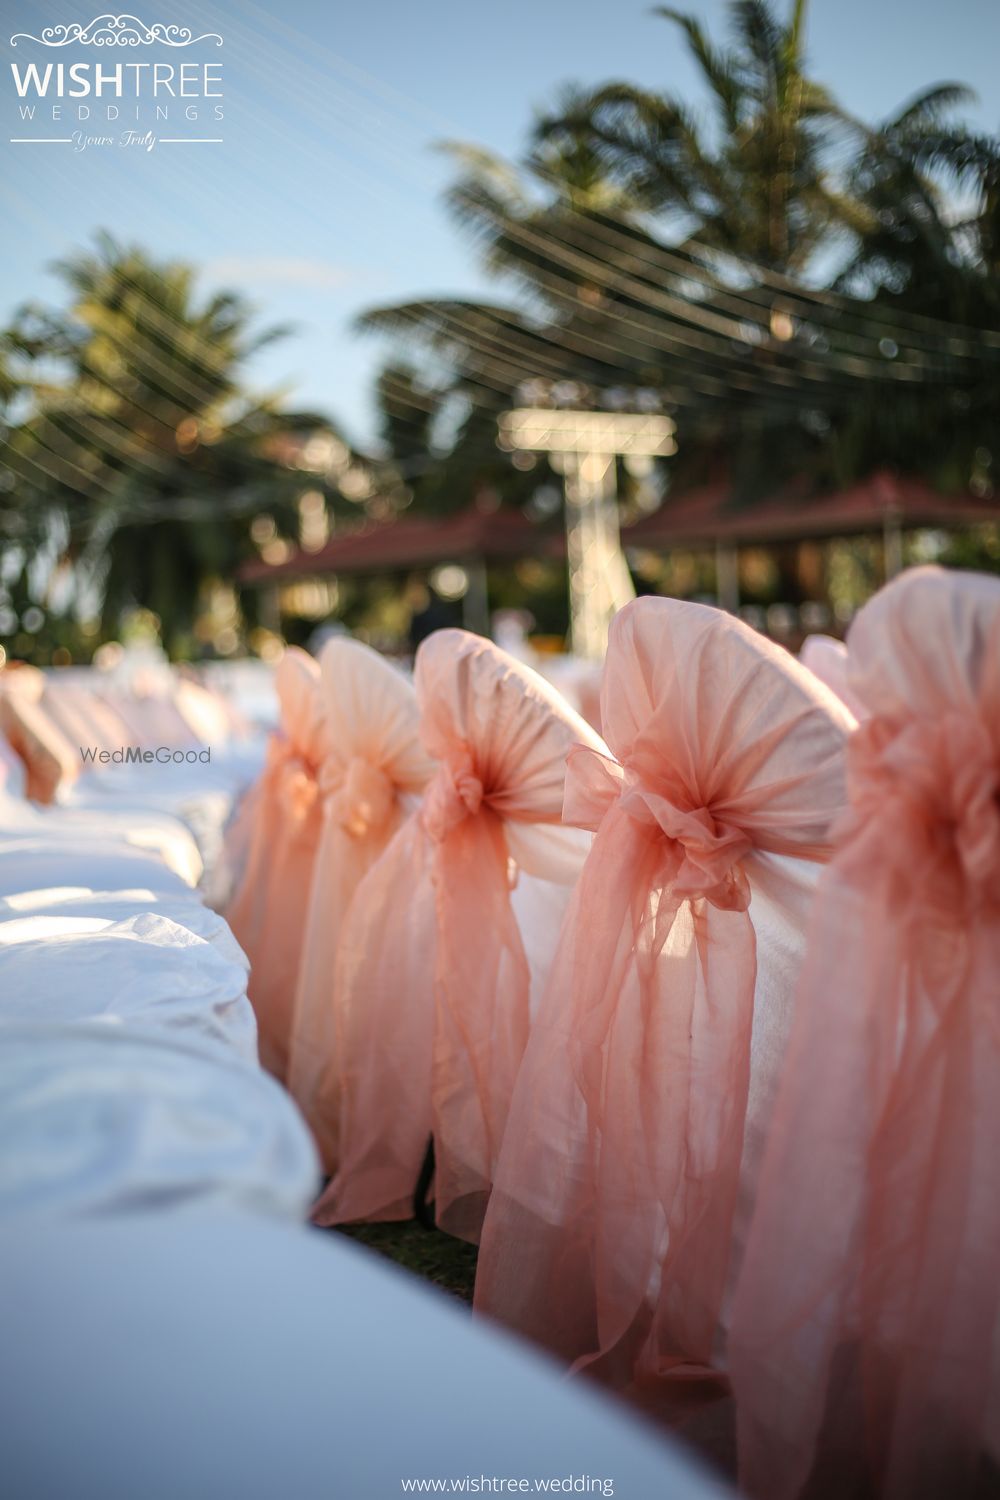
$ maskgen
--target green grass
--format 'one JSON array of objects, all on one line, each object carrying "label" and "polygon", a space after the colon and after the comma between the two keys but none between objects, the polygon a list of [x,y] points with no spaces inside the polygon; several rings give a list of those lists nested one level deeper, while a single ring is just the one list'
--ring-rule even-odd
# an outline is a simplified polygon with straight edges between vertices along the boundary
[{"label": "green grass", "polygon": [[477,1247],[446,1234],[439,1230],[426,1228],[414,1221],[339,1226],[337,1231],[368,1247],[467,1303],[471,1303],[476,1269]]}]

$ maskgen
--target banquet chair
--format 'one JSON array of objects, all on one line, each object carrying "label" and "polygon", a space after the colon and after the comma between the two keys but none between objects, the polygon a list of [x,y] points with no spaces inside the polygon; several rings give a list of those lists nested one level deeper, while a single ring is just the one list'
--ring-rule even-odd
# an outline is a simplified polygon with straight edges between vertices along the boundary
[{"label": "banquet chair", "polygon": [[138,673],[132,682],[99,679],[99,695],[103,703],[120,718],[128,730],[127,742],[150,748],[190,749],[201,743],[178,704],[178,687],[168,669],[150,673]]},{"label": "banquet chair", "polygon": [[576,744],[600,750],[604,743],[537,674],[482,638],[450,628],[433,634],[416,652],[415,681],[424,747],[439,764],[421,802],[359,885],[341,932],[335,980],[341,1024],[337,1050],[341,1096],[339,1158],[335,1175],[313,1214],[319,1224],[409,1217],[429,1137],[433,1141],[435,1213],[439,1226],[466,1239],[478,1238],[513,1086],[528,1033],[533,995],[543,980],[569,890],[577,877],[590,838],[559,826],[567,752]]},{"label": "banquet chair", "polygon": [[[5,743],[16,748],[25,771],[20,785],[25,796],[41,805],[41,809],[0,803],[0,832],[21,831],[30,827],[79,841],[100,843],[107,834],[116,835],[134,847],[149,849],[193,887],[203,871],[203,860],[189,830],[177,818],[147,807],[129,808],[112,803],[98,809],[77,801],[83,750],[114,751],[127,743],[128,736],[117,716],[77,681],[23,667],[0,675],[0,726],[6,725]],[[10,791],[18,784],[8,783]]]},{"label": "banquet chair", "polygon": [[79,757],[71,742],[52,720],[42,705],[45,684],[43,674],[37,669],[27,665],[0,671],[0,732],[25,767],[25,795],[32,801],[42,804],[52,803],[61,789],[79,775]]},{"label": "banquet chair", "polygon": [[[820,886],[792,1034],[734,1312],[732,1360],[742,1476],[749,1494],[773,1500],[814,1493],[926,1500],[996,1493],[1000,1442],[1000,1186],[996,1168],[1000,1104],[1000,579],[921,568],[903,574],[862,608],[848,632],[848,685],[870,714],[846,748],[850,809]],[[979,1489],[991,1467],[993,1488]]]},{"label": "banquet chair", "polygon": [[225,958],[239,965],[245,976],[249,973],[249,962],[222,916],[206,905],[198,892],[191,890],[179,895],[159,892],[137,884],[116,889],[99,889],[89,885],[44,884],[30,889],[30,868],[28,889],[0,894],[0,942],[5,924],[38,917],[62,917],[116,923],[144,913],[152,913],[166,918],[195,936],[208,942]]},{"label": "banquet chair", "polygon": [[179,677],[174,687],[173,700],[177,710],[193,739],[198,745],[221,749],[227,745],[234,732],[234,717],[231,709],[220,694],[187,677]]},{"label": "banquet chair", "polygon": [[257,1026],[246,993],[246,970],[238,951],[235,957],[159,910],[139,907],[134,914],[117,920],[106,916],[86,916],[60,911],[53,914],[30,913],[0,923],[0,1025],[33,1020],[55,1024],[90,1019],[114,1030],[146,1025],[209,1041],[255,1065],[257,1061]]},{"label": "banquet chair", "polygon": [[261,1063],[282,1082],[286,1078],[290,1028],[314,864],[321,830],[317,777],[327,748],[317,662],[295,646],[287,650],[276,668],[275,681],[281,712],[281,730],[270,737],[264,770],[241,803],[226,836],[225,861],[231,873],[231,888],[222,911],[251,964],[249,993],[258,1021]]},{"label": "banquet chair", "polygon": [[128,727],[118,712],[99,695],[83,684],[82,678],[96,679],[96,674],[89,672],[64,672],[60,670],[46,674],[40,706],[80,758],[80,766],[87,764],[81,759],[85,750],[114,752],[131,743]]},{"label": "banquet chair", "polygon": [[375,651],[349,638],[328,640],[320,656],[320,691],[326,723],[326,755],[318,772],[321,830],[315,859],[291,1029],[287,1085],[309,1121],[327,1170],[335,1165],[338,1105],[336,1053],[338,996],[334,983],[335,958],[346,909],[361,879],[393,837],[431,774],[432,764],[418,737],[418,709],[412,681]]},{"label": "banquet chair", "polygon": [[[272,1078],[232,1047],[220,1045],[205,1026],[178,1026],[177,1004],[139,1003],[112,1025],[105,1016],[72,1014],[46,997],[14,1018],[0,1013],[0,1232],[65,1231],[80,1223],[126,1223],[149,1216],[162,1234],[178,1222],[238,1212],[274,1222],[301,1223],[316,1189],[317,1163],[308,1134],[292,1102]],[[156,1283],[145,1279],[147,1296],[156,1301]],[[168,971],[172,955],[162,952],[162,967]],[[197,1007],[190,996],[187,1007],[192,1021]]]},{"label": "banquet chair", "polygon": [[713,608],[649,596],[625,606],[612,623],[602,691],[602,722],[612,755],[574,749],[568,760],[565,821],[596,831],[592,848],[572,900],[513,1099],[480,1252],[475,1305],[613,1386],[636,1393],[660,1416],[724,1393],[726,1314],[786,1036],[817,867],[828,856],[831,821],[843,806],[843,744],[854,720],[838,699],[783,651],[738,620]]}]

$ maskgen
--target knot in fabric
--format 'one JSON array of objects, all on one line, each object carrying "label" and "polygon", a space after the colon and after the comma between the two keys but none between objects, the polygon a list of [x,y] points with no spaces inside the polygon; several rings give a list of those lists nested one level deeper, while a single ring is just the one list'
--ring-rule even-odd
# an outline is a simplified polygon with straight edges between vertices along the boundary
[{"label": "knot in fabric", "polygon": [[982,720],[972,714],[952,711],[933,718],[902,720],[876,716],[860,726],[847,742],[847,769],[851,811],[844,831],[847,838],[875,825],[881,834],[874,843],[879,856],[901,880],[912,898],[954,916],[986,900],[1000,900],[1000,750]]},{"label": "knot in fabric", "polygon": [[287,736],[274,734],[269,739],[266,758],[266,772],[277,784],[281,802],[290,817],[296,821],[302,821],[307,816],[315,801],[317,794],[317,786],[313,770],[299,750]]},{"label": "knot in fabric", "polygon": [[358,840],[382,832],[390,819],[395,803],[395,785],[383,769],[360,756],[353,756],[346,766],[330,757],[325,761],[320,774],[320,789],[327,802],[330,815],[349,836]]},{"label": "knot in fabric", "polygon": [[439,842],[465,819],[478,813],[483,800],[484,792],[482,783],[475,773],[471,756],[466,747],[448,753],[426,789],[422,813],[423,824],[431,838]]},{"label": "knot in fabric", "polygon": [[632,766],[615,762],[588,747],[576,747],[569,753],[563,821],[596,830],[614,806],[632,821],[663,837],[663,864],[659,881],[679,899],[705,899],[722,910],[747,910],[750,899],[750,888],[741,863],[754,847],[748,834],[717,817],[709,806],[699,805],[677,785],[655,785]]}]

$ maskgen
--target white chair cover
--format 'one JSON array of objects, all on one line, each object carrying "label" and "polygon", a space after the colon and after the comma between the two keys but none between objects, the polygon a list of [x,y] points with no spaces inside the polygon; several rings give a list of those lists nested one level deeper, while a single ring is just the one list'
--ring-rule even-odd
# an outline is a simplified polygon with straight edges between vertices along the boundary
[{"label": "white chair cover", "polygon": [[0,1343],[15,1355],[0,1372],[0,1408],[4,1413],[4,1484],[17,1500],[173,1500],[239,1496],[241,1500],[370,1500],[403,1495],[405,1481],[504,1477],[551,1482],[551,1493],[628,1500],[722,1500],[732,1492],[710,1478],[678,1448],[580,1384],[566,1385],[548,1365],[436,1294],[339,1238],[237,1215],[189,1219],[151,1214],[0,1236]]},{"label": "white chair cover", "polygon": [[[265,1073],[218,1048],[154,1027],[103,1025],[95,1021],[59,1024],[50,1018],[43,1024],[0,1024],[0,1227],[60,1220],[60,1235],[67,1220],[157,1209],[153,1222],[165,1231],[184,1213],[222,1207],[294,1221],[301,1219],[316,1188],[317,1166],[308,1133],[291,1101]],[[149,1267],[140,1271],[150,1301],[157,1297],[155,1277]],[[100,1382],[103,1377],[96,1351],[85,1354]]]},{"label": "white chair cover", "polygon": [[245,990],[246,975],[242,965],[223,958],[214,946],[165,917],[147,911],[117,923],[82,917],[36,916],[0,925],[0,1021],[60,1022],[91,1019],[117,1025],[128,1023],[164,1027],[222,1043],[250,1061],[256,1062],[256,1024]]}]

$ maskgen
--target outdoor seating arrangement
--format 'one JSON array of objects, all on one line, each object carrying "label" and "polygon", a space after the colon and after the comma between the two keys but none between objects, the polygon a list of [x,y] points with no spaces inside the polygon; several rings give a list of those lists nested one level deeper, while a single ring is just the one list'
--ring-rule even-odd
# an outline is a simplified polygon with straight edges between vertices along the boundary
[{"label": "outdoor seating arrangement", "polygon": [[[602,1385],[685,1437],[754,1497],[975,1495],[1000,1458],[995,1379],[1000,1202],[994,1169],[1000,921],[1000,581],[919,567],[876,593],[839,643],[808,643],[801,661],[715,607],[649,596],[616,614],[601,683],[601,738],[540,675],[483,638],[444,628],[418,647],[413,678],[357,641],[331,639],[317,661],[292,649],[274,673],[281,717],[268,742],[214,767],[215,785],[258,762],[224,836],[228,924],[195,891],[200,851],[163,774],[150,780],[155,815],[120,811],[101,826],[83,774],[47,808],[26,801],[33,746],[15,734],[5,747],[0,901],[0,1231],[58,1223],[68,1232],[41,1262],[82,1288],[87,1264],[120,1264],[160,1224],[153,1266],[172,1317],[197,1319],[259,1360],[281,1350],[297,1391],[336,1334],[330,1320],[357,1286],[349,1326],[365,1370],[388,1335],[381,1287],[408,1348],[436,1315],[432,1299],[367,1266],[360,1249],[310,1239],[305,1227],[421,1219],[480,1247],[472,1335],[442,1309],[440,1337],[487,1378],[512,1355],[489,1329],[499,1322],[555,1355],[583,1392]],[[15,670],[0,686],[12,723],[74,736],[101,724],[85,682],[66,696],[56,673],[38,686]],[[236,1287],[267,1260],[268,1309],[248,1346],[234,1306],[206,1313],[217,1263],[187,1300],[182,1273],[240,1229]],[[130,1278],[97,1296],[114,1383],[148,1382],[146,1357],[113,1340],[144,1291]],[[233,1377],[253,1411],[257,1386],[234,1352],[212,1367]],[[13,1262],[30,1320],[35,1286],[21,1249]],[[693,1470],[672,1493],[711,1494],[711,1482]],[[478,1375],[468,1383],[471,1421],[483,1420]],[[123,768],[139,804],[139,768]]]},{"label": "outdoor seating arrangement", "polygon": [[[478,1240],[515,1081],[530,1027],[532,994],[543,983],[565,903],[590,841],[560,827],[566,756],[573,746],[600,747],[600,739],[541,678],[490,643],[464,632],[443,629],[416,652],[415,683],[423,743],[438,765],[420,804],[361,882],[343,923],[333,973],[340,1025],[335,1066],[340,1079],[340,1139],[333,1179],[316,1210],[319,1223],[409,1217],[428,1141],[434,1142],[436,1222],[463,1238]],[[514,895],[524,879],[522,910]]]},{"label": "outdoor seating arrangement", "polygon": [[[380,782],[396,828],[348,895],[328,900],[335,935],[305,942],[304,964],[322,954],[327,1032],[315,1026],[303,1055],[327,1080],[320,1135],[329,1182],[313,1211],[320,1224],[411,1217],[429,1197],[439,1226],[481,1243],[475,1306],[722,1455],[738,1433],[740,1472],[752,1495],[803,1494],[817,1458],[828,1472],[830,1383],[816,1349],[837,1350],[837,1401],[849,1349],[851,1434],[839,1433],[838,1461],[854,1485],[901,1494],[939,1492],[920,1478],[987,1455],[994,1440],[968,1389],[992,1351],[992,1282],[980,1237],[991,1224],[987,1180],[969,1180],[985,1153],[987,1056],[971,1051],[977,974],[997,976],[1000,722],[989,697],[1000,649],[1000,584],[919,568],[890,585],[859,613],[846,642],[807,641],[802,664],[720,610],[663,599],[639,599],[616,616],[604,670],[599,739],[520,664],[463,632],[439,631],[416,654],[416,697],[399,677],[400,720],[439,765],[422,792]],[[887,1299],[894,1283],[878,1249],[915,1219],[945,1235],[957,1262],[908,1239],[922,1321],[887,1303],[855,1314],[850,1293],[868,1277]],[[979,1338],[953,1347],[946,1393],[921,1374],[921,1335],[938,1291]],[[858,1090],[872,1067],[886,1070],[886,1098],[933,1116],[864,1141]],[[530,839],[549,837],[561,802],[560,902],[546,905]],[[544,761],[547,737],[554,745],[536,814],[520,783],[520,746]],[[866,896],[880,866],[856,831],[869,827],[883,863],[913,882],[902,913],[890,877]],[[846,1212],[886,1239],[847,1245]],[[933,650],[920,647],[914,620],[936,619]],[[898,982],[901,998],[880,1017],[876,997]],[[884,966],[895,921],[906,947]],[[841,1294],[822,1293],[833,1255]],[[934,1156],[947,1124],[949,1175]],[[796,1077],[799,1056],[813,1057],[815,1075]],[[332,652],[322,670],[332,686],[339,670]],[[309,927],[321,921],[315,881]],[[949,1418],[935,1439],[929,1412]],[[872,1407],[870,1368],[881,1373]]]},{"label": "outdoor seating arrangement", "polygon": [[405,1495],[568,1496],[617,1500],[1000,1500],[1000,0],[819,4],[804,0],[533,0],[505,5],[229,3],[96,16],[29,0],[10,15],[0,396],[0,1500],[384,1500]]},{"label": "outdoor seating arrangement", "polygon": [[[337,1448],[337,1493],[372,1495],[438,1465],[444,1432],[461,1433],[456,1460],[465,1470],[557,1474],[596,1493],[673,1494],[684,1500],[721,1500],[730,1490],[679,1449],[585,1389],[569,1390],[544,1362],[355,1247],[306,1226],[320,1187],[320,1164],[303,1116],[258,1060],[257,1026],[246,988],[254,973],[229,927],[194,887],[197,870],[171,867],[169,846],[129,840],[140,811],[107,819],[59,801],[40,809],[24,799],[23,763],[5,739],[0,830],[0,1339],[8,1356],[0,1367],[0,1398],[5,1414],[5,1482],[24,1498],[99,1490],[112,1500],[185,1494],[316,1495],[329,1483],[331,1441]],[[325,655],[321,674],[292,652],[278,671],[284,728],[267,753],[256,740],[258,779],[235,818],[227,849],[245,887],[266,878],[269,901],[301,870],[286,839],[289,866],[272,870],[260,820],[299,831],[305,763],[281,748],[292,739],[337,724],[339,748],[311,758],[321,789],[305,799],[324,829],[316,889],[350,905],[338,862],[342,837],[359,839],[350,884],[385,844],[393,819],[377,777],[397,776],[402,812],[415,806],[432,764],[417,742],[414,690],[401,674],[361,646],[343,642]],[[186,778],[181,796],[153,761],[148,788],[152,806],[177,805],[177,834],[196,784]],[[216,788],[228,777],[232,801],[251,759],[246,746],[235,763],[214,766]],[[400,1411],[392,1445],[372,1443],[390,1399]],[[35,699],[43,732],[52,726],[44,707],[63,687],[55,673]],[[254,957],[268,973],[250,891],[246,924]],[[138,810],[143,804],[142,769],[118,767]],[[322,684],[328,713],[309,714],[308,691]],[[73,705],[81,716],[96,703],[96,682]],[[260,1004],[272,1006],[282,974],[277,967]],[[549,746],[534,765],[559,780]],[[51,1411],[73,1414],[51,1442]],[[305,920],[308,879],[295,892]],[[101,796],[114,808],[111,770]],[[400,1330],[412,1354],[400,1358]]]},{"label": "outdoor seating arrangement", "polygon": [[415,810],[434,765],[419,739],[417,698],[410,679],[361,642],[335,637],[321,651],[319,692],[327,742],[326,757],[318,772],[321,818],[311,820],[320,835],[309,899],[303,908],[306,921],[292,1015],[289,1087],[310,1122],[326,1168],[332,1172],[337,1164],[340,1103],[340,1050],[343,1045],[345,1008],[336,974],[342,928],[356,890],[391,841],[409,813]]},{"label": "outdoor seating arrangement", "polygon": [[831,853],[831,828],[845,807],[844,750],[855,721],[839,701],[785,652],[714,608],[646,598],[623,609],[612,624],[601,716],[610,751],[575,750],[569,757],[563,817],[595,832],[520,1073],[484,1235],[477,1290],[480,1307],[545,1342],[570,1363],[594,1363],[642,1382],[725,1367],[728,1308],[754,1203],[759,1168],[795,1005],[795,990],[819,868]]}]

